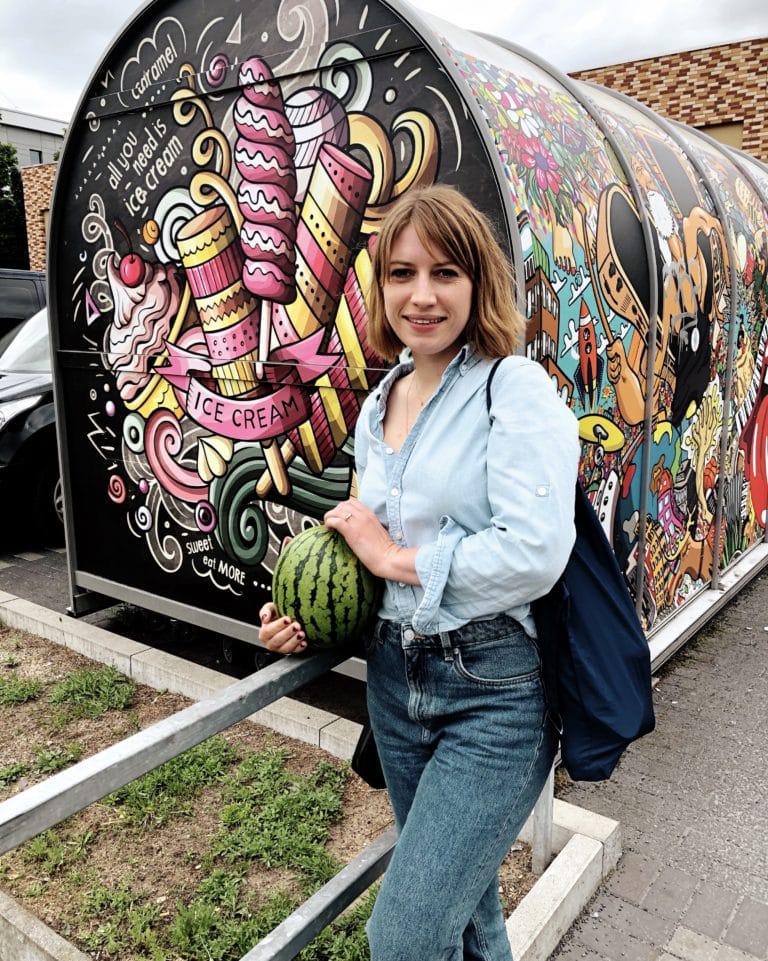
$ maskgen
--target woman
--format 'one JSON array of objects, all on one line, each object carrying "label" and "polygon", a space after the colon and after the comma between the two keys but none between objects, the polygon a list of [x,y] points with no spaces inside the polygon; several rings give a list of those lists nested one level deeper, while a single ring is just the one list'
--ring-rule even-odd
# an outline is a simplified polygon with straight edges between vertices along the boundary
[{"label": "woman", "polygon": [[[346,500],[325,515],[325,525],[340,532],[361,561],[386,584],[376,627],[367,642],[369,711],[400,835],[368,926],[372,961],[509,960],[511,955],[498,895],[498,869],[540,793],[554,758],[555,736],[546,716],[530,601],[548,591],[564,568],[574,540],[573,497],[579,451],[576,422],[540,365],[513,354],[525,327],[513,303],[511,270],[485,218],[456,190],[438,186],[409,192],[385,219],[375,248],[368,337],[373,347],[392,361],[407,347],[411,357],[391,370],[363,406],[355,432],[359,498]],[[270,650],[294,654],[307,646],[301,625],[279,617],[269,604],[261,611],[261,638]],[[504,357],[492,381],[490,411],[485,388],[495,358]]]}]

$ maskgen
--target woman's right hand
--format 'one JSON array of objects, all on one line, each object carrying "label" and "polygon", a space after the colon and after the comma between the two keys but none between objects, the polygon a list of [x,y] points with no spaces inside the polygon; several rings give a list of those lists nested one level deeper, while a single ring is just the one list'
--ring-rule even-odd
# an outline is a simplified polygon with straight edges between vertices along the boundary
[{"label": "woman's right hand", "polygon": [[306,637],[301,625],[296,621],[292,621],[287,617],[278,617],[276,609],[273,603],[269,602],[260,608],[260,631],[259,638],[266,648],[273,653],[288,654],[300,653],[307,649]]}]

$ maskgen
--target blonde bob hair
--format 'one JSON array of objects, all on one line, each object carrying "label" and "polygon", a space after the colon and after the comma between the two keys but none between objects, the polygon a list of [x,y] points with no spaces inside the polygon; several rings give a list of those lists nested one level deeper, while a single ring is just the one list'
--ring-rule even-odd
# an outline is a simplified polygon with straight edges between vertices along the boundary
[{"label": "blonde bob hair", "polygon": [[515,304],[513,274],[508,260],[498,243],[486,217],[455,189],[441,184],[431,187],[410,189],[383,220],[373,255],[374,280],[369,295],[368,342],[385,360],[394,361],[404,346],[392,329],[385,313],[383,287],[387,281],[393,246],[402,230],[408,225],[412,226],[424,247],[442,251],[471,278],[473,285],[473,301],[469,320],[464,332],[464,340],[482,356],[493,358],[512,354],[523,339],[525,322]]}]

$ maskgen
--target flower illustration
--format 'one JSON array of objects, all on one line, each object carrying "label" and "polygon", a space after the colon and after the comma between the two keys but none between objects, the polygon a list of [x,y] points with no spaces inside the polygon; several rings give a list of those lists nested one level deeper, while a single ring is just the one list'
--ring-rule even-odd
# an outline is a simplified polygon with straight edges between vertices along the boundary
[{"label": "flower illustration", "polygon": [[535,172],[535,178],[539,188],[542,192],[551,191],[555,194],[559,192],[562,181],[559,172],[559,166],[557,162],[538,137],[531,137],[521,144],[520,159],[523,165],[530,171]]}]

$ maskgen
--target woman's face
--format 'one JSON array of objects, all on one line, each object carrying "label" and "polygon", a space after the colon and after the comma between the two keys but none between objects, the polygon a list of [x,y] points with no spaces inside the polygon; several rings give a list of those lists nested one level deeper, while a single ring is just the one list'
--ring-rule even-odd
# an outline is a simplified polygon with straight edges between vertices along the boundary
[{"label": "woman's face", "polygon": [[446,365],[456,353],[457,346],[464,342],[464,333],[471,313],[473,297],[473,283],[468,274],[439,248],[424,247],[412,225],[408,224],[396,238],[392,246],[390,262],[382,287],[386,317],[394,332],[404,345],[410,348],[416,361],[421,357],[444,360]]}]

